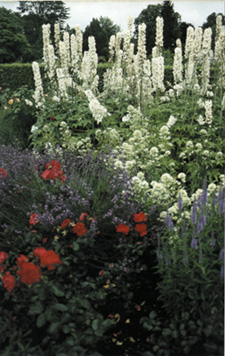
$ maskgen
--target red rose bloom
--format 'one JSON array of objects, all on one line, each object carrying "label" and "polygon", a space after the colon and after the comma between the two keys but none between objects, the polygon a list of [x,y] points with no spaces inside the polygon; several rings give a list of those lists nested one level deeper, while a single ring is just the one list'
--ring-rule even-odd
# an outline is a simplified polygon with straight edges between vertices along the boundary
[{"label": "red rose bloom", "polygon": [[142,212],[141,212],[137,214],[134,214],[133,219],[134,217],[134,220],[136,223],[139,222],[147,221],[146,215]]},{"label": "red rose bloom", "polygon": [[140,237],[141,237],[147,234],[147,225],[145,224],[137,224],[134,229],[136,229],[134,230],[140,233]]},{"label": "red rose bloom", "polygon": [[69,219],[65,219],[61,225],[61,227],[62,229],[69,225],[71,222],[72,221],[68,218]]},{"label": "red rose bloom", "polygon": [[6,252],[2,251],[0,251],[0,264],[1,264],[7,259],[8,255]]},{"label": "red rose bloom", "polygon": [[87,231],[84,224],[79,222],[74,226],[75,227],[71,230],[74,232],[79,236],[83,236]]},{"label": "red rose bloom", "polygon": [[30,285],[32,285],[40,281],[41,275],[40,267],[31,262],[26,262],[25,260],[22,264],[20,271],[17,272],[18,276],[19,274],[21,278],[21,282],[29,286]]},{"label": "red rose bloom", "polygon": [[122,234],[128,235],[128,234],[130,230],[129,226],[128,226],[124,224],[120,224],[116,227],[116,231],[119,232],[124,233]]},{"label": "red rose bloom", "polygon": [[1,168],[0,171],[0,177],[4,178],[8,175],[7,174],[4,170],[4,168]]},{"label": "red rose bloom", "polygon": [[39,221],[37,217],[38,215],[36,212],[35,214],[31,214],[29,222],[29,224],[33,226],[34,225],[38,223]]},{"label": "red rose bloom", "polygon": [[42,267],[46,267],[50,270],[54,269],[54,266],[62,263],[62,262],[57,254],[52,250],[47,250],[43,247],[39,247],[41,248],[35,248],[33,252],[34,256],[38,257],[40,259],[40,263]]},{"label": "red rose bloom", "polygon": [[17,258],[17,266],[20,268],[22,268],[22,264],[25,262],[28,262],[29,258],[26,256],[21,254],[20,257]]},{"label": "red rose bloom", "polygon": [[16,280],[14,276],[12,276],[9,272],[5,272],[5,273],[2,278],[4,285],[4,287],[9,291],[7,292],[11,292],[13,288],[14,288],[16,284]]}]

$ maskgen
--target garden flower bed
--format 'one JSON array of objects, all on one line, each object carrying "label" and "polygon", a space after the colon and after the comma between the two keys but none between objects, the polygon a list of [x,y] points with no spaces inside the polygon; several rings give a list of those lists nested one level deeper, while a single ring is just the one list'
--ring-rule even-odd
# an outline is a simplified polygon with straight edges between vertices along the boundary
[{"label": "garden flower bed", "polygon": [[[49,43],[49,25],[43,25],[45,66],[50,86],[44,91],[38,64],[33,62],[35,92],[23,88],[15,93],[4,92],[1,98],[0,119],[4,124],[9,143],[0,137],[0,326],[0,348],[3,356],[40,356],[111,355],[136,356],[223,355],[224,215],[225,184],[224,165],[224,114],[225,110],[224,77],[224,36],[220,31],[220,17],[217,22],[217,37],[213,63],[210,62],[211,30],[189,29],[183,57],[179,39],[174,53],[173,83],[164,83],[164,63],[162,44],[162,21],[158,21],[156,39],[152,60],[146,59],[145,44],[145,24],[139,26],[138,48],[135,56],[128,31],[124,36],[125,46],[121,48],[121,34],[110,40],[112,67],[104,74],[103,91],[98,91],[97,60],[94,37],[89,38],[89,51],[82,54],[82,35],[78,26],[74,37],[65,33],[62,42],[56,39],[55,48]],[[24,113],[26,120],[26,130],[16,138],[14,129]],[[210,68],[213,64],[215,78],[210,77]],[[58,62],[54,61],[54,50],[58,55]]]}]

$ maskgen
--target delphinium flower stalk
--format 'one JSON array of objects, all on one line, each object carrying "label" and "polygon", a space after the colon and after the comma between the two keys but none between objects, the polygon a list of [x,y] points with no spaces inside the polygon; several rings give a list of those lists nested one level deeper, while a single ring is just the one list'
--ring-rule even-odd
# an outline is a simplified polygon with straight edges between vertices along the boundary
[{"label": "delphinium flower stalk", "polygon": [[93,94],[91,90],[86,90],[85,93],[89,101],[89,108],[94,118],[97,123],[98,124],[102,122],[103,118],[110,115],[105,107],[104,108]]},{"label": "delphinium flower stalk", "polygon": [[54,49],[53,45],[49,45],[48,48],[48,56],[49,60],[48,65],[49,63],[49,68],[47,74],[50,80],[51,86],[51,90],[52,88],[53,83],[54,85],[55,69],[55,56]]},{"label": "delphinium flower stalk", "polygon": [[60,34],[60,27],[59,23],[55,23],[54,26],[54,38],[55,52],[58,57],[59,54],[59,50]]},{"label": "delphinium flower stalk", "polygon": [[121,50],[121,47],[122,35],[119,31],[116,35],[115,42],[115,55],[117,60],[117,57],[119,54]]},{"label": "delphinium flower stalk", "polygon": [[83,51],[83,35],[81,29],[79,25],[77,25],[75,29],[77,44],[77,53],[80,60],[82,59]]},{"label": "delphinium flower stalk", "polygon": [[143,23],[138,26],[138,49],[137,53],[138,63],[140,74],[141,76],[143,73],[143,64],[147,57],[146,46],[146,25]]},{"label": "delphinium flower stalk", "polygon": [[62,99],[66,99],[66,100],[68,99],[67,88],[67,87],[64,74],[63,70],[61,68],[57,68],[56,70],[58,85],[59,94]]},{"label": "delphinium flower stalk", "polygon": [[219,72],[218,83],[220,87],[225,88],[225,35],[224,33],[220,33],[218,40],[215,43],[214,59],[216,60],[216,64]]},{"label": "delphinium flower stalk", "polygon": [[113,62],[113,61],[115,54],[116,37],[115,35],[114,35],[113,34],[110,38],[109,45],[109,60],[107,61],[112,62]]},{"label": "delphinium flower stalk", "polygon": [[159,16],[156,19],[156,32],[155,45],[158,49],[158,53],[160,57],[162,55],[163,41],[163,18]]},{"label": "delphinium flower stalk", "polygon": [[157,91],[158,89],[162,92],[166,91],[165,90],[164,83],[164,59],[161,55],[160,57],[156,57],[152,58],[152,82],[154,91]]},{"label": "delphinium flower stalk", "polygon": [[47,74],[49,67],[49,63],[48,65],[49,60],[48,55],[50,40],[50,24],[43,24],[42,27],[43,46],[43,55],[44,59],[45,71]]},{"label": "delphinium flower stalk", "polygon": [[213,124],[212,123],[213,116],[212,107],[212,100],[206,100],[205,103],[205,122],[209,125]]},{"label": "delphinium flower stalk", "polygon": [[97,91],[98,81],[97,70],[98,60],[98,56],[96,52],[96,44],[95,39],[93,36],[89,36],[88,41],[89,49],[88,53],[89,59],[89,75],[91,83],[91,88],[93,92]]},{"label": "delphinium flower stalk", "polygon": [[35,89],[33,97],[34,97],[35,102],[37,106],[40,106],[44,98],[44,94],[43,89],[42,82],[39,65],[37,62],[33,62],[32,65],[33,72],[35,85]]},{"label": "delphinium flower stalk", "polygon": [[63,34],[63,41],[65,45],[65,56],[67,63],[67,68],[69,65],[71,60],[70,55],[70,36],[68,32],[66,31],[64,31]]},{"label": "delphinium flower stalk", "polygon": [[128,28],[124,35],[123,46],[123,61],[126,66],[128,61],[130,48],[132,34],[133,20],[133,18],[131,17],[129,17],[128,24]]},{"label": "delphinium flower stalk", "polygon": [[185,48],[185,53],[184,55],[186,59],[188,59],[192,49],[192,45],[194,40],[194,28],[191,26],[190,25],[187,29],[186,37]]},{"label": "delphinium flower stalk", "polygon": [[203,58],[202,69],[201,78],[202,76],[201,85],[201,94],[204,95],[207,91],[209,85],[210,75],[210,56],[211,44],[212,32],[211,28],[206,28],[203,35],[202,48],[202,52]]},{"label": "delphinium flower stalk", "polygon": [[174,84],[178,84],[182,82],[183,78],[183,72],[182,55],[182,49],[180,47],[176,47],[175,50],[174,60],[173,65],[173,72]]},{"label": "delphinium flower stalk", "polygon": [[216,18],[216,29],[215,42],[218,41],[219,38],[221,33],[222,27],[222,16],[220,15],[219,14]]}]

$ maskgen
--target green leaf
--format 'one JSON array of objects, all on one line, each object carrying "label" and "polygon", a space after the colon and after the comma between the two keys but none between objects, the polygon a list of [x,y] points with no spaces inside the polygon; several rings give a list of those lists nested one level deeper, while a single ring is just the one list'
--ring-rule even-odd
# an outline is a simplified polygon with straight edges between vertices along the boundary
[{"label": "green leaf", "polygon": [[45,314],[43,312],[42,315],[41,313],[37,319],[36,324],[37,328],[40,328],[44,326],[46,322]]},{"label": "green leaf", "polygon": [[157,317],[157,313],[155,311],[151,311],[153,312],[150,312],[149,317],[151,319],[153,319]]},{"label": "green leaf", "polygon": [[57,331],[60,324],[60,322],[55,322],[51,324],[49,328],[49,333],[53,334]]},{"label": "green leaf", "polygon": [[57,303],[58,304],[54,304],[53,308],[54,306],[54,310],[55,309],[59,311],[60,311],[64,312],[68,310],[68,307],[67,306],[63,304]]},{"label": "green leaf", "polygon": [[79,245],[76,241],[75,243],[74,241],[73,246],[74,251],[78,251],[79,249]]},{"label": "green leaf", "polygon": [[162,334],[163,336],[167,336],[171,335],[171,330],[168,328],[166,328],[162,330]]},{"label": "green leaf", "polygon": [[52,285],[52,290],[55,296],[61,297],[64,296],[64,292],[57,287],[56,285]]},{"label": "green leaf", "polygon": [[94,319],[96,320],[93,320],[92,325],[93,330],[97,331],[96,330],[98,329],[99,323],[98,319]]},{"label": "green leaf", "polygon": [[28,315],[38,315],[42,313],[43,309],[43,305],[39,302],[35,303],[37,304],[32,305],[28,311]]},{"label": "green leaf", "polygon": [[80,305],[87,309],[91,308],[90,307],[90,304],[88,300],[86,299],[80,299]]}]

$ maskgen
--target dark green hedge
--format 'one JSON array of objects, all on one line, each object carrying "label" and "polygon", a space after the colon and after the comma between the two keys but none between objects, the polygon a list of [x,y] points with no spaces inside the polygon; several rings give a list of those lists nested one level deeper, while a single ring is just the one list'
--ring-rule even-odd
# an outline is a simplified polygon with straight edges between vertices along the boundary
[{"label": "dark green hedge", "polygon": [[[1,64],[0,69],[0,85],[3,89],[8,88],[13,91],[16,90],[22,86],[27,85],[29,89],[34,89],[34,84],[32,68],[32,63],[13,63],[11,64]],[[98,66],[98,73],[100,81],[100,91],[102,88],[102,83],[103,75],[106,70],[112,66],[112,64],[106,63],[100,63]],[[165,81],[173,82],[172,66],[165,66]],[[42,75],[42,78],[44,78],[44,67],[41,63],[40,67]]]}]

